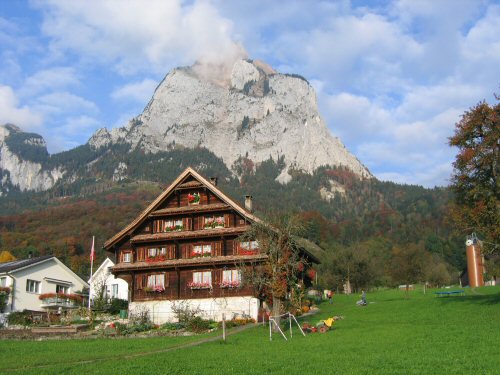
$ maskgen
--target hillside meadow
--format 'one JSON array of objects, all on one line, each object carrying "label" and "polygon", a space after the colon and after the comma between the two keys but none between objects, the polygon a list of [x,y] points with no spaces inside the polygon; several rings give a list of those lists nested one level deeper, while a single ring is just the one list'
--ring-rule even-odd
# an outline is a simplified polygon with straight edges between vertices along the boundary
[{"label": "hillside meadow", "polygon": [[359,296],[335,295],[333,304],[322,303],[318,314],[301,319],[314,324],[323,318],[339,314],[345,318],[336,322],[333,329],[324,334],[316,333],[302,337],[294,327],[293,336],[288,342],[276,334],[270,342],[268,327],[258,326],[230,335],[225,343],[220,340],[210,341],[189,347],[189,343],[213,338],[214,333],[192,337],[166,337],[45,341],[28,341],[6,340],[0,341],[0,349],[3,358],[0,362],[0,373],[33,374],[222,374],[489,374],[499,374],[500,360],[498,342],[500,335],[500,286],[480,288],[475,290],[465,289],[465,296],[438,297],[429,289],[425,295],[421,289],[412,290],[407,299],[402,291],[388,290],[367,293],[368,307],[358,307],[355,303]]}]

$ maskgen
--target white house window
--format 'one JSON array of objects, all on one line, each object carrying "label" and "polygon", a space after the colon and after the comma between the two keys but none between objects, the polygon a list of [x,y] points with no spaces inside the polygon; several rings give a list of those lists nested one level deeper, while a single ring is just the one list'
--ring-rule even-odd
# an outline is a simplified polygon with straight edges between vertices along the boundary
[{"label": "white house window", "polygon": [[123,262],[130,263],[132,260],[132,253],[130,252],[124,252],[123,255]]},{"label": "white house window", "polygon": [[56,293],[69,294],[69,287],[67,286],[57,284],[56,287]]},{"label": "white house window", "polygon": [[6,287],[7,285],[7,277],[1,277],[0,280],[0,287]]},{"label": "white house window", "polygon": [[224,217],[222,214],[221,216],[217,216],[205,217],[204,220],[204,227],[205,229],[222,228],[224,227]]},{"label": "white house window", "polygon": [[37,281],[28,279],[26,283],[26,291],[32,293],[40,293],[40,285],[41,285],[40,281]]},{"label": "white house window", "polygon": [[220,283],[220,287],[223,288],[232,288],[239,287],[241,284],[241,271],[239,270],[223,270],[222,278],[222,282]]},{"label": "white house window", "polygon": [[163,248],[149,248],[148,251],[148,256],[149,258],[153,258],[157,256],[166,256],[167,252],[167,250],[164,246]]},{"label": "white house window", "polygon": [[212,286],[212,275],[211,271],[205,271],[201,272],[193,272],[193,278],[192,282],[188,283],[188,287],[192,289],[204,289],[211,288]]},{"label": "white house window", "polygon": [[240,243],[240,248],[244,250],[248,250],[253,251],[257,250],[259,247],[258,241],[245,241]]},{"label": "white house window", "polygon": [[202,244],[200,245],[195,245],[193,246],[193,250],[191,254],[191,257],[195,257],[210,256],[212,253],[212,245],[210,244]]},{"label": "white house window", "polygon": [[149,291],[157,292],[161,292],[165,291],[165,274],[161,273],[163,274],[152,274],[147,276],[147,285],[146,290]]},{"label": "white house window", "polygon": [[118,298],[118,284],[112,284],[111,298],[116,299],[114,298]]},{"label": "white house window", "polygon": [[178,231],[183,229],[183,223],[182,219],[179,219],[175,220],[166,220],[165,223],[164,231],[166,232],[169,231]]}]

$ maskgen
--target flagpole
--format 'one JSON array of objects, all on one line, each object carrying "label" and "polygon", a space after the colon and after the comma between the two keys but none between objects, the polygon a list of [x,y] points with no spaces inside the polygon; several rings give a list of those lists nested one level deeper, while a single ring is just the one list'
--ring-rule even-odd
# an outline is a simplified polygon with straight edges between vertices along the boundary
[{"label": "flagpole", "polygon": [[[90,258],[91,262],[90,277],[90,282],[92,285],[93,266],[93,262],[95,255],[94,248],[94,244],[95,236],[93,236],[92,243]],[[89,285],[88,309],[90,313],[91,305],[91,285]]]}]

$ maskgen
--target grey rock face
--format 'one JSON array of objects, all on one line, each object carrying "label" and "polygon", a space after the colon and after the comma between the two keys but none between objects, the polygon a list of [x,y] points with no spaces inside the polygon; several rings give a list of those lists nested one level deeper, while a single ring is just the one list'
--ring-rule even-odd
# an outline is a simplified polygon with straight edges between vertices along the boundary
[{"label": "grey rock face", "polygon": [[[64,174],[62,168],[55,168],[51,170],[44,170],[41,163],[25,160],[10,149],[5,141],[12,132],[21,132],[20,129],[12,125],[0,126],[0,168],[3,172],[3,177],[1,183],[2,186],[12,185],[18,188],[22,191],[43,191],[52,187]],[[46,147],[45,141],[40,137],[24,139],[24,144],[36,147]]]},{"label": "grey rock face", "polygon": [[[109,131],[102,129],[95,133],[89,143],[95,148],[109,143],[123,142],[153,152],[170,149],[174,145],[192,148],[203,146],[222,158],[229,168],[241,157],[247,157],[257,163],[268,159],[284,156],[287,167],[293,167],[310,173],[320,166],[327,165],[346,167],[363,179],[373,177],[367,168],[347,150],[340,140],[332,135],[318,112],[316,96],[313,87],[302,77],[275,73],[271,68],[262,63],[239,60],[233,66],[231,77],[224,81],[231,84],[220,84],[201,78],[192,68],[178,68],[171,71],[157,88],[151,100],[141,115],[129,122],[126,127]],[[278,179],[282,182],[288,182],[287,168]]]}]

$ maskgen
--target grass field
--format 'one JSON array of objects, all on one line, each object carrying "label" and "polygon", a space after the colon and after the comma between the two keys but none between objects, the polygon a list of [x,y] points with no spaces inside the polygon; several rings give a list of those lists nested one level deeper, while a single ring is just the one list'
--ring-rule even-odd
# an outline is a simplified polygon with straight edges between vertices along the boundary
[{"label": "grass field", "polygon": [[404,298],[404,292],[394,290],[368,293],[369,306],[357,307],[355,303],[359,296],[335,295],[333,304],[322,303],[320,314],[306,318],[311,323],[316,323],[319,319],[341,314],[345,318],[335,324],[335,329],[323,334],[316,333],[302,337],[296,329],[292,339],[287,342],[277,335],[269,342],[267,327],[255,327],[230,336],[225,344],[219,340],[189,347],[183,345],[203,337],[158,337],[138,339],[104,339],[45,341],[0,341],[0,373],[61,374],[286,374],[500,374],[500,287],[489,287],[473,290],[466,289],[466,295],[438,298],[430,291],[425,295],[419,290],[412,291],[409,298]]}]

